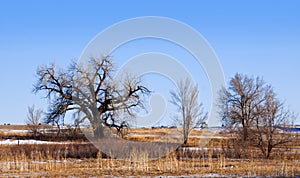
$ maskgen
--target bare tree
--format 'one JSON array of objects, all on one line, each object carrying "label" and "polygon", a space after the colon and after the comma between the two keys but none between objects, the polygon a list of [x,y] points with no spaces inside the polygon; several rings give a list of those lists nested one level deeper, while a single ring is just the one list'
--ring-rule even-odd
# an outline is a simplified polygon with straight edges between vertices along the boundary
[{"label": "bare tree", "polygon": [[220,96],[220,105],[223,122],[226,128],[230,129],[237,137],[234,144],[240,145],[244,154],[246,154],[250,146],[254,146],[259,148],[265,158],[269,158],[271,152],[274,147],[289,142],[289,139],[282,134],[278,134],[279,127],[284,127],[292,122],[288,119],[291,119],[292,115],[288,110],[284,109],[284,105],[277,98],[271,86],[266,84],[263,80],[258,77],[256,78],[252,78],[245,75],[237,74],[231,80],[228,88],[221,91]]},{"label": "bare tree", "polygon": [[170,102],[176,106],[178,110],[179,114],[176,120],[182,127],[183,137],[183,144],[187,144],[188,139],[189,135],[194,128],[201,125],[202,124],[204,124],[206,119],[207,119],[207,113],[204,113],[202,103],[199,102],[199,93],[198,86],[191,81],[190,79],[186,79],[179,82],[178,81],[177,87],[178,85],[178,90],[174,92],[175,91],[170,92],[172,98]]},{"label": "bare tree", "polygon": [[274,148],[280,145],[282,145],[292,141],[292,137],[288,134],[284,133],[279,133],[280,128],[290,127],[294,119],[294,115],[287,109],[285,109],[284,104],[277,99],[276,94],[272,91],[274,90],[270,90],[266,93],[266,97],[264,103],[259,106],[258,110],[261,110],[261,115],[256,118],[254,131],[253,140],[259,148],[263,154],[264,158],[269,158],[273,149]]},{"label": "bare tree", "polygon": [[257,110],[257,106],[261,104],[265,99],[263,95],[264,91],[267,90],[268,86],[266,86],[263,80],[257,77],[256,79],[245,76],[247,75],[236,74],[234,78],[231,79],[228,89],[223,89],[220,93],[220,104],[221,112],[220,112],[224,126],[231,129],[236,130],[243,142],[243,146],[247,146],[247,142],[249,138],[249,130],[253,124],[254,120],[259,116],[261,111]]},{"label": "bare tree", "polygon": [[28,107],[28,111],[26,123],[27,123],[29,129],[30,129],[34,136],[35,138],[38,135],[39,131],[39,127],[41,116],[43,112],[41,109],[35,109],[35,106],[34,105],[30,107]]},{"label": "bare tree", "polygon": [[114,68],[112,59],[108,56],[105,56],[99,59],[92,58],[87,65],[80,65],[74,62],[66,71],[59,69],[54,65],[39,68],[37,72],[38,80],[34,90],[35,92],[42,91],[46,91],[46,96],[50,99],[51,103],[47,117],[45,121],[48,123],[62,121],[66,112],[71,110],[75,112],[74,117],[76,117],[76,122],[80,123],[88,120],[93,128],[94,130],[94,136],[98,138],[104,137],[104,128],[111,128],[116,129],[118,133],[122,133],[122,130],[128,127],[126,120],[135,116],[135,111],[141,108],[143,108],[144,96],[150,94],[150,92],[142,83],[141,79],[134,77],[128,77],[120,81],[115,81],[112,75]]}]

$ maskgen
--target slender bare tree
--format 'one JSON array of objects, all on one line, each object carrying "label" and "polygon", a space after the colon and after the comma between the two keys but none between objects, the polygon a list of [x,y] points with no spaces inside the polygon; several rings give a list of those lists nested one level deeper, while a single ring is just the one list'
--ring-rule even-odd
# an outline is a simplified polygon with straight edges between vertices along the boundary
[{"label": "slender bare tree", "polygon": [[39,131],[39,127],[41,116],[43,112],[41,109],[36,109],[34,105],[30,107],[28,107],[27,121],[26,119],[26,122],[28,127],[31,131],[32,132],[34,137],[36,137],[38,135]]},{"label": "slender bare tree", "polygon": [[115,68],[112,60],[110,56],[105,56],[99,59],[91,58],[87,65],[80,65],[74,62],[67,71],[59,69],[54,65],[39,68],[37,72],[38,81],[34,90],[35,92],[44,91],[46,92],[46,96],[50,99],[51,103],[49,111],[45,120],[46,123],[62,121],[66,112],[71,110],[75,112],[74,116],[77,123],[85,122],[85,119],[89,121],[94,130],[94,136],[98,138],[104,137],[104,128],[111,128],[116,129],[119,134],[122,134],[122,130],[128,127],[126,119],[134,117],[136,110],[143,108],[144,96],[150,94],[150,92],[142,83],[141,78],[132,77],[128,77],[120,81],[115,81],[113,77],[113,71]]},{"label": "slender bare tree", "polygon": [[264,102],[259,106],[258,105],[258,110],[261,110],[261,116],[257,117],[254,124],[255,126],[253,132],[252,141],[258,146],[261,151],[265,159],[269,158],[273,149],[274,148],[292,141],[293,137],[286,133],[279,133],[280,128],[287,128],[291,126],[295,117],[294,114],[284,107],[284,104],[276,98],[276,94],[270,89],[266,94]]},{"label": "slender bare tree", "polygon": [[171,91],[170,93],[172,98],[170,102],[176,106],[178,110],[179,114],[176,118],[175,121],[179,123],[179,124],[182,128],[183,138],[183,144],[187,144],[189,135],[194,128],[203,124],[204,124],[207,118],[207,113],[204,112],[202,103],[199,102],[199,94],[198,85],[194,84],[192,80],[188,79],[180,81],[179,81],[177,85],[179,90],[175,91]]}]

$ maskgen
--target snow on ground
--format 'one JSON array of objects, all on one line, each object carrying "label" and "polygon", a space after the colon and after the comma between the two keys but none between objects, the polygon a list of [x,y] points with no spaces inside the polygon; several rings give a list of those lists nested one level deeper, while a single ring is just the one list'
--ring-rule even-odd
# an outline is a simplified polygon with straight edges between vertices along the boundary
[{"label": "snow on ground", "polygon": [[182,148],[183,150],[184,151],[201,151],[216,150],[222,150],[222,148],[212,148],[198,147],[186,147]]},{"label": "snow on ground", "polygon": [[0,129],[0,132],[9,133],[26,133],[31,131],[29,130],[18,130],[4,129]]},{"label": "snow on ground", "polygon": [[28,145],[32,144],[30,145],[45,144],[66,144],[63,142],[54,142],[44,141],[31,139],[29,140],[17,140],[8,139],[4,140],[0,140],[0,145],[16,145],[21,144],[19,145],[30,144]]},{"label": "snow on ground", "polygon": [[205,139],[222,139],[227,137],[220,136],[208,135],[204,135],[196,136],[192,135],[188,137],[191,138],[197,138],[202,139],[200,138]]}]

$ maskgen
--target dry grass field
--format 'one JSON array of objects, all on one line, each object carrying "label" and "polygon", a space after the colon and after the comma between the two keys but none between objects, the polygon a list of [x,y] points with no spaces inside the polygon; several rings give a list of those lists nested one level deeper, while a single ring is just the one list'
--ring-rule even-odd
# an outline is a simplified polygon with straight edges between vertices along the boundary
[{"label": "dry grass field", "polygon": [[[30,133],[25,126],[0,126],[0,177],[74,177],[133,176],[143,177],[144,176],[182,176],[193,177],[220,176],[240,176],[255,177],[259,176],[284,177],[291,177],[300,176],[300,158],[299,154],[300,140],[297,139],[286,148],[282,147],[274,150],[273,157],[267,160],[260,157],[259,151],[251,147],[250,158],[235,158],[229,154],[223,144],[233,136],[225,133],[216,133],[205,147],[199,147],[199,143],[202,141],[206,131],[200,130],[193,131],[187,147],[176,150],[161,158],[155,159],[149,159],[147,152],[141,152],[133,151],[128,154],[128,158],[120,160],[112,158],[102,153],[86,140],[82,139],[58,139],[54,142],[49,141],[50,137],[41,138],[50,142],[40,143],[34,143],[10,144],[4,141],[22,140],[31,139]],[[168,128],[145,128],[141,129],[132,129],[124,139],[138,141],[159,141],[162,136],[171,130]]]}]

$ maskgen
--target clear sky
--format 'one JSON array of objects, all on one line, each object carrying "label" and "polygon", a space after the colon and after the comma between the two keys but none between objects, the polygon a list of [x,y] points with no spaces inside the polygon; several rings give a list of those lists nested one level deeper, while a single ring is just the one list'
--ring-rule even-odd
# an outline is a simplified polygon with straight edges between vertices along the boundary
[{"label": "clear sky", "polygon": [[262,76],[266,82],[272,84],[278,95],[293,112],[300,113],[299,99],[300,85],[299,81],[300,73],[300,1],[281,0],[275,1],[268,0],[234,1],[230,0],[224,1],[215,0],[203,1],[198,0],[192,1],[157,0],[145,1],[136,0],[120,1],[113,0],[109,1],[54,1],[35,1],[31,0],[23,1],[0,1],[0,77],[1,81],[0,94],[0,123],[23,123],[26,118],[27,107],[33,104],[46,110],[47,101],[43,100],[41,95],[35,95],[31,93],[36,79],[35,75],[36,67],[53,61],[61,66],[65,66],[73,59],[78,59],[83,49],[92,38],[107,27],[122,20],[142,16],[160,16],[172,18],[183,22],[191,26],[203,35],[214,49],[223,68],[226,82],[237,72],[257,76]]}]

